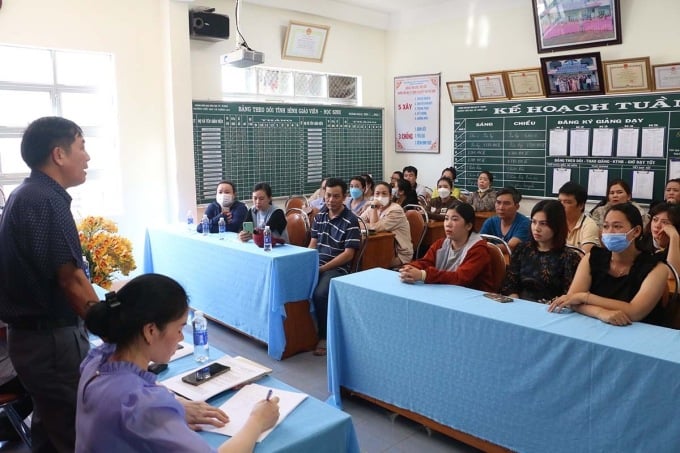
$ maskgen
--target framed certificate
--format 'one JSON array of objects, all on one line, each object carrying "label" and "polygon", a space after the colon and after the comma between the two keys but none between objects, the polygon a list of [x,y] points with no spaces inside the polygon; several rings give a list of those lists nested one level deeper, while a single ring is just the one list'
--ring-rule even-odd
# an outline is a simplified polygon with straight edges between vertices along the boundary
[{"label": "framed certificate", "polygon": [[309,24],[291,21],[289,24],[283,48],[282,58],[286,59],[307,61],[314,62],[322,62],[325,49],[326,41],[330,27],[329,26]]},{"label": "framed certificate", "polygon": [[676,90],[680,89],[680,63],[668,63],[670,64],[654,65],[653,68],[655,90],[659,91],[662,90]]},{"label": "framed certificate", "polygon": [[505,79],[502,72],[490,72],[486,73],[482,73],[470,74],[472,85],[473,94],[476,100],[493,100],[508,99],[507,92],[505,83]]},{"label": "framed certificate", "polygon": [[475,100],[472,88],[472,83],[468,80],[464,81],[460,81],[446,82],[447,88],[451,103],[474,102]]},{"label": "framed certificate", "polygon": [[611,93],[640,92],[649,91],[653,90],[653,81],[651,75],[649,57],[641,57],[639,58],[605,61],[603,63],[606,92]]},{"label": "framed certificate", "polygon": [[540,68],[529,68],[531,69],[526,69],[507,71],[505,73],[506,80],[509,92],[511,98],[545,97],[545,90],[543,84],[543,78]]}]

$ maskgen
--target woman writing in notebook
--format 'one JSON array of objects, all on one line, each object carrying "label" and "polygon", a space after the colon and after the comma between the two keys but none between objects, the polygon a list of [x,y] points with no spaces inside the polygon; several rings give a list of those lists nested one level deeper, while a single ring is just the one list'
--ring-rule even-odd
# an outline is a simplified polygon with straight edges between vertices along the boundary
[{"label": "woman writing in notebook", "polygon": [[[156,375],[146,371],[148,362],[167,363],[183,339],[182,329],[187,320],[188,308],[187,294],[179,284],[168,277],[156,274],[145,274],[130,281],[115,295],[100,303],[92,303],[85,320],[88,330],[107,340],[103,345],[91,351],[81,365],[76,418],[76,452],[100,452],[183,451],[202,452],[215,451],[190,427],[199,424],[210,424],[220,427],[229,421],[225,413],[204,403],[180,402],[164,387],[156,384]],[[246,424],[238,433],[219,447],[218,452],[251,452],[260,433],[274,426],[279,416],[278,397],[273,397],[267,401],[263,400],[255,405]]]}]

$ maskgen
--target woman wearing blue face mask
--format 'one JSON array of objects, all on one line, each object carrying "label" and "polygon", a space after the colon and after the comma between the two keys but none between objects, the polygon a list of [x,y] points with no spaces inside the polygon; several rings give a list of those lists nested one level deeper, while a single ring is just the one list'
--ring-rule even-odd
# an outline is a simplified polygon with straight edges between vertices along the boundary
[{"label": "woman wearing blue face mask", "polygon": [[577,269],[576,274],[567,294],[554,299],[548,310],[558,312],[567,307],[588,316],[594,317],[613,325],[627,325],[636,320],[656,324],[661,322],[661,308],[658,304],[667,288],[668,269],[660,262],[662,257],[646,247],[642,239],[643,221],[638,209],[630,203],[612,205],[605,214],[601,237],[604,248],[594,247],[581,261]]},{"label": "woman wearing blue face mask", "polygon": [[356,176],[351,179],[349,185],[349,197],[345,200],[345,204],[352,212],[359,217],[367,206],[367,199],[365,196],[365,190],[366,184],[364,178],[360,176]]}]

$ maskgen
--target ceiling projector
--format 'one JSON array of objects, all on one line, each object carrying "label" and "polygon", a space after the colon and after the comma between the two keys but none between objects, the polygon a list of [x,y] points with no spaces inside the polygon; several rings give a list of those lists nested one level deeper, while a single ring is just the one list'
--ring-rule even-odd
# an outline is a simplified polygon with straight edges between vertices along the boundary
[{"label": "ceiling projector", "polygon": [[252,50],[242,47],[234,51],[221,56],[221,64],[227,64],[235,67],[244,68],[264,63],[264,53]]}]

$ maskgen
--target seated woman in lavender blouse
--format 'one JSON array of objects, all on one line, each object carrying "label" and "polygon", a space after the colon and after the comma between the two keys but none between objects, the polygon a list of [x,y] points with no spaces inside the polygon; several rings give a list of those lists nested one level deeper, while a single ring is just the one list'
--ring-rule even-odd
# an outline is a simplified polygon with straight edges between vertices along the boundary
[{"label": "seated woman in lavender blouse", "polygon": [[[86,325],[90,331],[106,340],[103,345],[91,351],[81,365],[81,376],[78,388],[76,420],[76,452],[144,452],[148,451],[201,452],[216,451],[191,429],[198,424],[210,424],[220,427],[229,421],[227,415],[219,409],[202,402],[178,401],[166,387],[156,384],[156,375],[147,371],[148,362],[167,363],[183,338],[182,329],[187,320],[188,300],[185,290],[175,281],[168,277],[156,274],[144,274],[130,281],[118,292],[104,302],[93,303],[86,314]],[[269,401],[262,400],[255,405],[246,424],[238,433],[219,447],[218,452],[251,452],[260,434],[273,426],[279,417],[278,398],[273,396]]]}]

